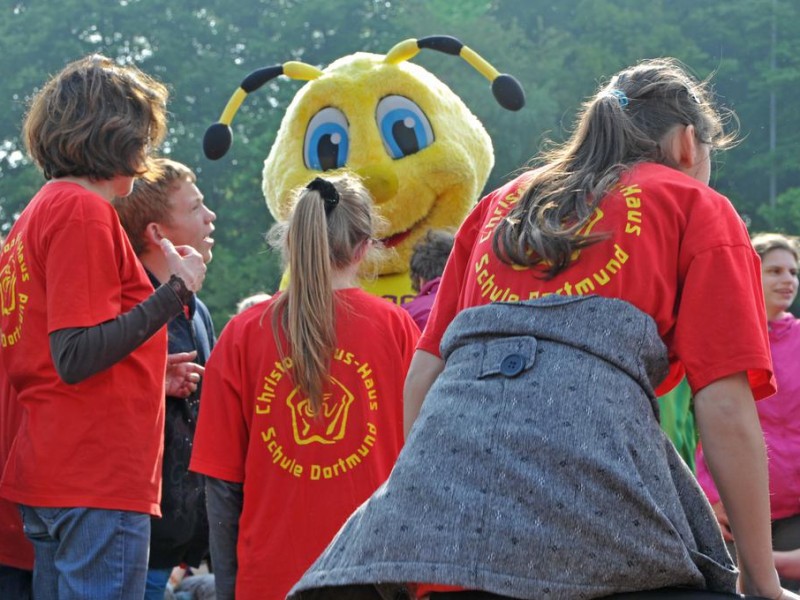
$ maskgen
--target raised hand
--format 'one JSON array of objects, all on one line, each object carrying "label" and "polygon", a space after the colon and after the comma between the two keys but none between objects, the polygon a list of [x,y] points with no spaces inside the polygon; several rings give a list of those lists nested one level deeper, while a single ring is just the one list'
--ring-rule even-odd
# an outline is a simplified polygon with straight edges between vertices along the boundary
[{"label": "raised hand", "polygon": [[728,542],[734,542],[733,536],[731,531],[727,514],[721,500],[711,505],[721,530],[724,539]]},{"label": "raised hand", "polygon": [[200,380],[204,372],[204,367],[191,361],[196,357],[197,351],[169,354],[167,360],[167,364],[165,380],[166,386],[166,395],[174,397],[183,398],[187,397],[196,391]]},{"label": "raised hand", "polygon": [[178,246],[174,246],[171,241],[166,238],[162,238],[160,242],[171,273],[181,278],[188,289],[193,292],[198,292],[201,288],[205,277],[206,267],[202,256],[194,248],[184,245]]}]

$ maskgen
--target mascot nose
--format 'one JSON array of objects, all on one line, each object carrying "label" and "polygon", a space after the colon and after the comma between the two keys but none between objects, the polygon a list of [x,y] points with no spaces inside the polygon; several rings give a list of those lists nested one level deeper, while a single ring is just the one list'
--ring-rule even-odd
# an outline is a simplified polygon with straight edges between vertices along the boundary
[{"label": "mascot nose", "polygon": [[363,167],[356,169],[356,173],[362,178],[364,184],[370,192],[376,204],[380,205],[394,198],[397,193],[398,187],[398,177],[392,169],[378,165],[372,165]]}]

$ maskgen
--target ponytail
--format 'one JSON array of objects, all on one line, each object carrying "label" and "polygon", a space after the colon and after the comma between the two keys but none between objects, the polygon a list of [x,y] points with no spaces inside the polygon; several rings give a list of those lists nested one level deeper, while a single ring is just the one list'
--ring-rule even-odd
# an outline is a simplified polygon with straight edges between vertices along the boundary
[{"label": "ponytail", "polygon": [[656,59],[643,62],[620,73],[584,104],[578,116],[576,129],[568,141],[542,154],[537,161],[539,168],[530,173],[524,195],[496,229],[493,238],[493,251],[504,263],[539,268],[543,278],[552,278],[569,266],[575,252],[607,237],[608,233],[583,233],[599,204],[625,171],[638,163],[648,161],[674,166],[661,146],[666,137],[677,125],[694,125],[699,141],[721,149],[733,145],[735,134],[724,134],[725,117],[736,118],[732,113],[723,114],[713,107],[707,85],[691,77],[675,59]]},{"label": "ponytail", "polygon": [[[294,209],[286,225],[276,225],[278,236],[272,235],[281,245],[290,274],[287,289],[275,299],[272,321],[273,334],[281,355],[290,355],[292,366],[291,372],[294,382],[308,398],[314,414],[319,414],[336,344],[336,297],[333,287],[334,270],[343,269],[357,260],[360,247],[372,237],[376,221],[370,196],[364,187],[351,175],[327,179],[317,178],[308,186],[295,191]],[[288,353],[284,349],[280,340],[281,330],[288,342]]]}]

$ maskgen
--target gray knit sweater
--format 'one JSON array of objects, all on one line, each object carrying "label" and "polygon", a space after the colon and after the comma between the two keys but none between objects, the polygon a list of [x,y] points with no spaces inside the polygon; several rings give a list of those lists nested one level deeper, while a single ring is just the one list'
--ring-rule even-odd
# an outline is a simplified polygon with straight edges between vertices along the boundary
[{"label": "gray knit sweater", "polygon": [[441,348],[446,367],[433,385],[389,480],[352,515],[332,543],[293,589],[290,599],[341,598],[336,586],[381,583],[381,597],[399,597],[408,582],[435,582],[525,599],[587,599],[627,591],[679,586],[734,592],[736,573],[703,493],[659,426],[654,388],[667,372],[666,350],[650,317],[624,301],[603,298],[550,296],[536,301],[491,304],[462,311],[447,329]]}]

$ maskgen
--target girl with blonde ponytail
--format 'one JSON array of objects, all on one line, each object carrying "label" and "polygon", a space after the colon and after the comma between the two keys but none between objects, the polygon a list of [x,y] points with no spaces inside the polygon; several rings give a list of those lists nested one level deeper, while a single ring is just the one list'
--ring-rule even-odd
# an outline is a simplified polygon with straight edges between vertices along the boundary
[{"label": "girl with blonde ponytail", "polygon": [[285,224],[276,226],[274,236],[284,250],[291,277],[285,293],[276,299],[273,315],[273,331],[277,339],[281,329],[286,333],[290,344],[295,382],[306,392],[315,413],[321,408],[323,390],[335,344],[335,290],[356,286],[359,266],[370,247],[377,219],[368,196],[354,178],[340,178],[334,182],[317,177],[307,187],[296,191],[292,218]]},{"label": "girl with blonde ponytail", "polygon": [[380,221],[367,190],[354,176],[318,177],[295,193],[292,214],[286,223],[275,226],[269,237],[282,251],[291,275],[286,290],[232,318],[208,362],[191,468],[209,476],[208,491],[212,558],[214,562],[218,598],[281,599],[334,535],[349,514],[387,478],[403,442],[402,384],[420,332],[405,311],[382,299],[368,295],[356,286],[367,256],[380,253],[373,243]]}]

